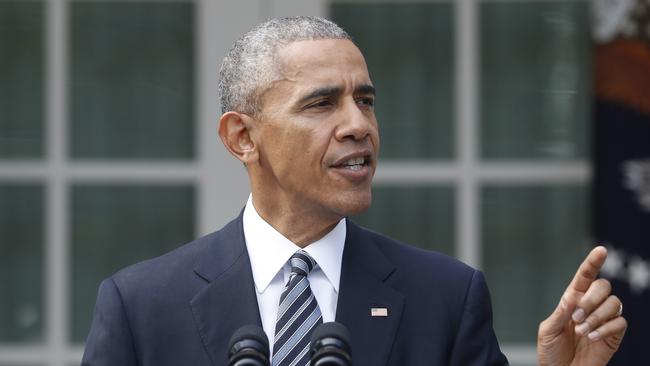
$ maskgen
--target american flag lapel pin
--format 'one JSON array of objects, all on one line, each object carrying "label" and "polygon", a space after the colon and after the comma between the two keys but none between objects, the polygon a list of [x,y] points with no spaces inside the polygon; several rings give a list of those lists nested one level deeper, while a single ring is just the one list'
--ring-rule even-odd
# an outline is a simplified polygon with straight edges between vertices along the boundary
[{"label": "american flag lapel pin", "polygon": [[373,307],[372,309],[371,307],[371,317],[387,317],[388,315],[388,309],[383,307],[376,307],[378,308]]}]

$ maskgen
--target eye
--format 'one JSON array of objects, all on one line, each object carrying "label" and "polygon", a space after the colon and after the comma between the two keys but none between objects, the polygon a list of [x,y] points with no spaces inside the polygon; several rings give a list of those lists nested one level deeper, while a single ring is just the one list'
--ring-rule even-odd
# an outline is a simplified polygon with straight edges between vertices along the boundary
[{"label": "eye", "polygon": [[312,108],[324,108],[328,107],[332,105],[332,103],[331,101],[327,99],[322,99],[324,100],[319,100],[311,104],[310,104],[306,107],[307,109]]},{"label": "eye", "polygon": [[356,99],[357,103],[364,106],[369,107],[374,107],[375,103],[375,101],[373,97],[361,97]]}]

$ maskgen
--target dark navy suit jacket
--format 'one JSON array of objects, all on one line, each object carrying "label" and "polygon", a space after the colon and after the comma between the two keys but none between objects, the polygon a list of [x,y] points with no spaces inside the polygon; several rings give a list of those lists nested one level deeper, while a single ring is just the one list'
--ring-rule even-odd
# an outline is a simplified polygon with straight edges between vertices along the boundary
[{"label": "dark navy suit jacket", "polygon": [[[243,325],[261,323],[249,258],[245,245],[241,215],[222,229],[157,258],[128,267],[102,282],[82,363],[86,366],[177,365],[205,366],[227,365],[227,346],[232,333]],[[355,225],[348,220],[346,240],[342,264],[336,320],[348,327],[351,335],[353,361],[355,366],[412,365],[508,365],[500,350],[492,326],[490,298],[483,274],[452,258],[405,245]],[[388,308],[388,317],[371,317],[371,308]]]}]

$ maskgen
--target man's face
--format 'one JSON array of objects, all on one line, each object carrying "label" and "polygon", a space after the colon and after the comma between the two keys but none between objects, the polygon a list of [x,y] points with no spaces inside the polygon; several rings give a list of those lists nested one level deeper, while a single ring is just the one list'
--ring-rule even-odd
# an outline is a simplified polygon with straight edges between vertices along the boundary
[{"label": "man's face", "polygon": [[261,199],[279,208],[307,210],[312,214],[335,218],[339,218],[364,211],[369,207],[371,199],[371,181],[375,171],[379,144],[377,124],[374,112],[374,92],[365,61],[358,48],[350,40],[315,40],[295,42],[284,46],[278,52],[283,78],[275,83],[262,95],[262,109],[258,116],[256,126],[251,134],[258,147],[261,178],[260,186],[267,196]]}]

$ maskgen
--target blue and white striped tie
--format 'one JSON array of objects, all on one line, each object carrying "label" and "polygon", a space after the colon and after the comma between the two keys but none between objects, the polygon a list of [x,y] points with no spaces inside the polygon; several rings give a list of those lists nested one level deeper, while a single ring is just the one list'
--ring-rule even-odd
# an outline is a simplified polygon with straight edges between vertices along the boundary
[{"label": "blue and white striped tie", "polygon": [[272,366],[309,366],[309,359],[310,335],[314,328],[322,323],[322,316],[316,300],[310,288],[307,276],[317,263],[304,250],[299,250],[290,258],[291,272],[288,283],[281,295],[275,332],[274,349],[272,360]]}]

